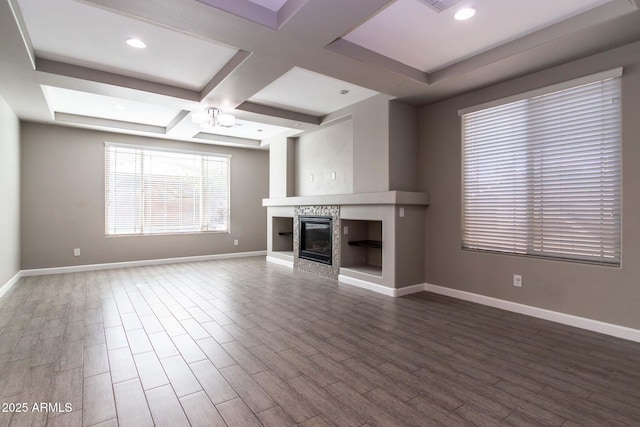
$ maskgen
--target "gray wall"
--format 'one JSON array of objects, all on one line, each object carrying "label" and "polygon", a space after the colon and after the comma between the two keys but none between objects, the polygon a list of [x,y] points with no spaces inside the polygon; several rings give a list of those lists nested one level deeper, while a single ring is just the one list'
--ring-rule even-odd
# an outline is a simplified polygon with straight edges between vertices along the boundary
[{"label": "gray wall", "polygon": [[423,262],[425,255],[424,240],[418,236],[424,236],[425,228],[424,216],[426,207],[422,206],[403,206],[404,212],[404,217],[400,217],[399,212],[401,206],[395,206],[395,236],[396,242],[394,255],[396,272],[396,287],[402,287],[425,283],[424,276]]},{"label": "gray wall", "polygon": [[[353,193],[353,120],[344,120],[337,123],[300,136],[295,147],[295,184],[297,196],[305,196],[335,194],[346,194]],[[331,172],[336,172],[336,180],[331,180]],[[312,173],[314,177],[313,183],[309,178]]]},{"label": "gray wall", "polygon": [[416,107],[407,105],[396,101],[389,101],[389,157],[388,161],[389,167],[389,190],[404,191],[417,191],[418,181],[418,160],[417,156],[418,148],[418,110]]},{"label": "gray wall", "polygon": [[290,197],[295,195],[295,140],[298,138],[291,138],[284,137],[280,138],[274,138],[271,142],[269,148],[269,169],[270,173],[269,188],[269,197],[275,198]]},{"label": "gray wall", "polygon": [[[21,128],[22,158],[21,248],[22,252],[22,268],[27,269],[215,254],[262,250],[266,250],[266,209],[261,206],[261,199],[268,196],[269,186],[268,166],[269,160],[267,151],[241,149],[148,138],[34,123],[23,123]],[[146,236],[105,237],[104,174],[104,141],[186,149],[231,154],[231,233],[214,233]],[[73,248],[80,248],[82,256],[73,257]],[[233,239],[239,239],[239,246],[233,246]]]},{"label": "gray wall", "polygon": [[353,188],[355,193],[389,191],[389,97],[385,95],[378,95],[353,105],[354,138],[353,147],[353,169],[354,179]]},{"label": "gray wall", "polygon": [[2,96],[0,96],[0,200],[2,204],[0,211],[0,288],[20,270],[20,134],[19,121]]},{"label": "gray wall", "polygon": [[[337,120],[331,124],[323,126],[320,130],[304,134],[297,139],[295,157],[296,196],[303,196],[394,191],[416,191],[418,172],[417,152],[418,142],[418,108],[390,100],[389,96],[380,94],[328,115],[330,120]],[[275,147],[274,154],[283,159],[281,147]],[[336,180],[331,180],[331,171],[336,171]],[[280,170],[272,171],[272,176],[281,174]],[[314,174],[314,182],[310,181],[310,174]],[[277,175],[278,181],[283,179]]]},{"label": "gray wall", "polygon": [[[430,206],[426,209],[425,258],[425,280],[429,283],[630,327],[640,328],[640,184],[640,119],[640,42],[618,49],[444,101],[421,109],[419,135],[420,140],[419,153],[420,190],[430,193]],[[625,66],[622,82],[623,146],[623,259],[621,268],[596,266],[576,263],[534,259],[516,256],[488,254],[461,250],[461,136],[458,109],[474,105],[616,67]],[[512,274],[523,274],[523,288],[512,287]]]}]

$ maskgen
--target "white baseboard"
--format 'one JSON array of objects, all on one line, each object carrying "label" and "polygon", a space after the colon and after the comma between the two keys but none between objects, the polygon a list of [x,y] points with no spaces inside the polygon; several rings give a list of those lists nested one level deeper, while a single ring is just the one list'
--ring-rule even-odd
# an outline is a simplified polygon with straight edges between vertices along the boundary
[{"label": "white baseboard", "polygon": [[394,289],[392,288],[366,281],[343,275],[338,275],[338,281],[345,284],[369,290],[371,291],[389,296],[394,296]]},{"label": "white baseboard", "polygon": [[289,261],[274,257],[270,256],[266,256],[266,261],[275,264],[291,268],[294,266],[293,261]]},{"label": "white baseboard", "polygon": [[425,291],[424,284],[415,284],[417,285],[413,285],[401,288],[395,289],[397,295],[393,295],[398,297],[412,294],[420,292],[421,292]]},{"label": "white baseboard", "polygon": [[640,330],[581,317],[522,304],[477,294],[430,284],[423,284],[424,290],[430,292],[455,298],[497,308],[542,319],[604,334],[636,342],[640,342]]},{"label": "white baseboard", "polygon": [[600,333],[640,343],[640,330],[559,312],[518,303],[436,285],[426,283],[395,289],[340,274],[338,280],[342,283],[362,288],[388,296],[397,297],[419,292],[426,291],[446,296],[525,315]]},{"label": "white baseboard", "polygon": [[81,272],[101,270],[145,266],[204,261],[261,256],[266,256],[266,251],[254,251],[250,252],[244,252],[185,257],[134,261],[84,265],[47,268],[25,270],[21,271],[21,276],[34,276],[77,272]]},{"label": "white baseboard", "polygon": [[424,284],[419,284],[397,289],[396,288],[392,288],[363,280],[344,275],[338,275],[338,281],[345,284],[365,289],[388,296],[397,297],[407,295],[418,292],[424,291]]},{"label": "white baseboard", "polygon": [[19,271],[7,282],[1,287],[0,288],[0,298],[10,290],[20,278],[21,277],[23,276],[22,271]]}]

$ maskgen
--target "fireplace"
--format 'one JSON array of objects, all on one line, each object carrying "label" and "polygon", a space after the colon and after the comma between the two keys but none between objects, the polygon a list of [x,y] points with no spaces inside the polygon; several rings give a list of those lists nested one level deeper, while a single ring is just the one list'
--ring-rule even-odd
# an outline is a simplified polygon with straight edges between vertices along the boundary
[{"label": "fireplace", "polygon": [[332,265],[332,217],[304,216],[299,216],[299,230],[300,234],[299,239],[299,258]]}]

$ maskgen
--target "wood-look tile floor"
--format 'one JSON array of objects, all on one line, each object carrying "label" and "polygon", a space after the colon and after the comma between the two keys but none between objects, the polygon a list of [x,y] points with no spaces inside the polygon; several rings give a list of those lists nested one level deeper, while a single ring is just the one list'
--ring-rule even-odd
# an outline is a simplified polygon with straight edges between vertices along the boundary
[{"label": "wood-look tile floor", "polygon": [[279,426],[510,425],[595,426],[640,425],[640,344],[630,342],[426,293],[394,299],[265,263],[264,258],[239,259],[23,278],[0,302],[0,426],[188,426]]}]

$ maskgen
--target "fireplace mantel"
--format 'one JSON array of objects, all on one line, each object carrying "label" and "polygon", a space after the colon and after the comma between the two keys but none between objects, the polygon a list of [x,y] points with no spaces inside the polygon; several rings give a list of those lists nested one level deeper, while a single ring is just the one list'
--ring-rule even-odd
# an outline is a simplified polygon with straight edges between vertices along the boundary
[{"label": "fireplace mantel", "polygon": [[331,205],[405,205],[429,206],[429,196],[427,193],[396,191],[388,191],[386,192],[358,193],[348,194],[323,195],[276,198],[264,198],[261,204],[265,207],[292,206]]},{"label": "fireplace mantel", "polygon": [[[424,269],[421,262],[424,258],[424,217],[428,202],[428,195],[423,193],[392,191],[386,192],[263,199],[263,205],[267,207],[267,261],[309,272],[344,283],[365,288],[388,295],[402,295],[424,282]],[[299,215],[329,216],[333,218],[332,264],[328,265],[299,258]],[[381,244],[374,248],[349,245],[349,241],[376,240]]]}]

